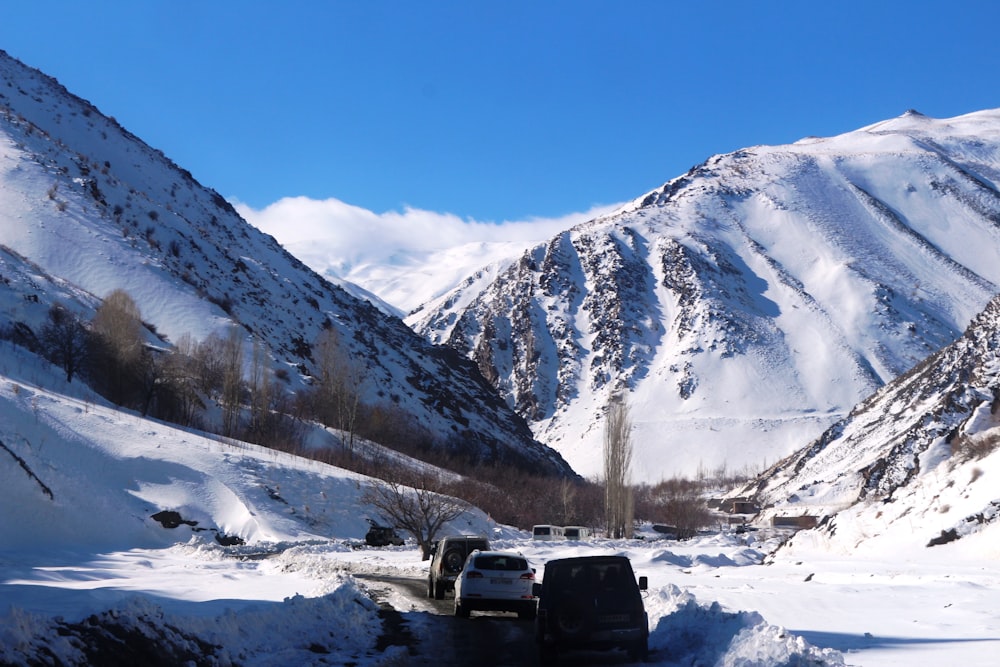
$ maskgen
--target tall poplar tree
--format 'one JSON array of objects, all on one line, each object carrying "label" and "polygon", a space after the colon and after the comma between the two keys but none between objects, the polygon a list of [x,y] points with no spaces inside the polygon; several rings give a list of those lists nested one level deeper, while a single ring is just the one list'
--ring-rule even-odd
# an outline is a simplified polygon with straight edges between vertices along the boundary
[{"label": "tall poplar tree", "polygon": [[632,425],[627,404],[619,394],[611,398],[607,410],[604,439],[605,516],[608,536],[619,539],[632,537],[633,528],[634,504],[631,483],[631,472],[632,450],[631,431]]}]

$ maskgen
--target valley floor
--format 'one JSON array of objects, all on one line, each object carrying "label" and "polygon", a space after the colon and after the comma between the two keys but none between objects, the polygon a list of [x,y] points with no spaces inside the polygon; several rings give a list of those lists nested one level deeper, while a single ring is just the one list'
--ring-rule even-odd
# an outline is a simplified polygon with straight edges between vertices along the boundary
[{"label": "valley floor", "polygon": [[[121,634],[163,631],[178,649],[204,665],[354,664],[358,666],[424,664],[465,631],[459,620],[448,617],[448,606],[422,596],[427,567],[413,546],[372,550],[333,542],[226,548],[194,542],[162,550],[138,550],[105,554],[50,554],[43,558],[0,555],[0,664],[27,664],[48,654],[66,664],[82,664],[81,637],[103,624]],[[624,553],[631,557],[637,573],[649,577],[650,663],[671,666],[702,664],[773,666],[794,664],[929,667],[955,663],[968,667],[994,665],[1000,648],[1000,611],[996,606],[1000,577],[993,561],[917,565],[896,560],[877,562],[834,558],[760,564],[775,542],[756,542],[752,536],[708,535],[688,542],[646,540],[540,543],[510,535],[494,540],[494,547],[521,551],[543,575],[545,560],[570,554]],[[531,628],[511,617],[465,621],[471,633],[495,622],[509,642],[530,644]],[[594,664],[621,664],[624,654],[592,657]],[[387,604],[398,612],[394,629],[388,621]]]}]

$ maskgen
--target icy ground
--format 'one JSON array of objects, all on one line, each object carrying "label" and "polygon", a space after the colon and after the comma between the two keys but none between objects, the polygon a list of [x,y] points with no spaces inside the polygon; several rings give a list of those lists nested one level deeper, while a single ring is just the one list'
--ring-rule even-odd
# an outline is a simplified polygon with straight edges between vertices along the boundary
[{"label": "icy ground", "polygon": [[[384,645],[379,606],[369,594],[374,575],[426,577],[426,567],[415,545],[384,549],[358,548],[370,510],[359,500],[366,478],[327,465],[240,443],[227,443],[111,408],[15,348],[0,353],[0,647],[0,664],[86,664],[79,640],[97,641],[111,628],[124,637],[155,637],[157,646],[170,647],[173,664],[238,665],[409,665],[408,646]],[[645,602],[650,618],[651,663],[680,667],[779,667],[995,665],[1000,649],[1000,546],[989,531],[929,549],[901,535],[865,540],[878,520],[860,512],[850,527],[864,548],[847,554],[821,539],[796,539],[794,548],[777,549],[779,535],[720,533],[685,542],[647,540],[537,543],[518,530],[496,525],[476,510],[449,526],[451,532],[487,532],[497,547],[521,550],[543,576],[546,560],[571,554],[623,553],[651,583]],[[397,590],[388,600],[417,631],[423,657],[433,650],[436,623],[428,622],[427,601]],[[168,529],[150,517],[161,510],[175,511],[189,523]],[[223,548],[215,538],[239,536],[246,544]]]},{"label": "icy ground", "polygon": [[[495,546],[521,550],[542,573],[545,560],[571,554],[624,553],[651,582],[645,605],[650,616],[652,664],[675,666],[783,667],[796,665],[937,666],[949,664],[993,666],[1000,646],[1000,613],[997,609],[998,574],[994,563],[914,568],[901,559],[865,563],[838,559],[760,564],[770,546],[732,534],[698,538],[690,542],[646,541],[539,544],[525,538],[495,540]],[[226,548],[194,541],[163,549],[139,549],[89,556],[60,553],[30,565],[9,560],[0,563],[0,598],[5,608],[0,623],[0,661],[17,664],[43,644],[66,664],[74,664],[75,648],[56,631],[51,618],[60,617],[68,624],[104,610],[125,625],[164,627],[215,646],[216,664],[270,665],[311,664],[406,665],[406,647],[374,648],[382,629],[375,603],[365,594],[368,583],[353,576],[361,573],[427,576],[416,547],[353,549],[342,543]],[[396,595],[389,601],[406,617],[423,608],[422,601]],[[239,558],[269,547],[285,549],[267,558]]]}]

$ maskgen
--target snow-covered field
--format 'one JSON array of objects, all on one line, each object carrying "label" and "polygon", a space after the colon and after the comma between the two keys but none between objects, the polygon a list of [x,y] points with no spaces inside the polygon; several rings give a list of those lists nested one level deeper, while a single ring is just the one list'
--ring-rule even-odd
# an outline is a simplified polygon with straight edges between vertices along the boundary
[{"label": "snow-covered field", "polygon": [[[994,665],[1000,645],[1000,613],[997,609],[998,574],[992,561],[953,567],[944,564],[916,567],[887,555],[884,561],[857,562],[817,557],[810,561],[760,565],[766,546],[727,535],[700,538],[684,544],[670,541],[539,544],[523,538],[498,540],[495,546],[522,551],[542,573],[545,560],[571,554],[624,553],[631,557],[638,573],[651,579],[646,605],[650,617],[652,664],[728,666],[844,665],[887,666]],[[338,658],[359,665],[396,664],[406,649],[394,646],[381,653],[372,649],[381,629],[375,606],[365,595],[366,582],[353,578],[358,572],[424,576],[426,566],[415,547],[352,550],[336,542],[292,547],[268,559],[240,560],[220,547],[194,542],[161,549],[140,549],[88,555],[64,553],[29,562],[7,556],[0,565],[0,590],[5,612],[0,622],[0,661],[16,661],[25,644],[42,641],[65,660],[72,659],[73,649],[51,634],[47,619],[59,615],[69,623],[109,608],[120,619],[149,618],[226,648],[224,655],[247,665],[309,664],[317,659],[314,644],[324,643],[323,664],[336,664]],[[420,601],[399,597],[390,601],[403,611],[420,608]]]},{"label": "snow-covered field", "polygon": [[[80,650],[66,631],[109,624],[143,633],[165,633],[197,655],[210,651],[214,664],[269,665],[307,664],[406,665],[406,648],[375,649],[382,628],[377,605],[367,594],[371,574],[426,576],[416,546],[383,549],[351,548],[363,536],[369,511],[359,501],[365,478],[326,465],[243,444],[229,444],[112,409],[10,347],[0,355],[0,628],[0,664],[26,664],[28,655],[54,657],[64,664],[80,664]],[[570,554],[625,553],[651,584],[646,600],[653,664],[747,666],[840,665],[929,667],[950,664],[994,666],[1000,646],[1000,572],[996,567],[997,546],[984,535],[931,549],[887,544],[855,556],[832,551],[819,540],[796,540],[795,549],[777,549],[781,537],[760,532],[707,535],[687,542],[656,540],[537,543],[520,531],[494,524],[474,511],[448,528],[452,531],[489,533],[497,547],[521,550],[543,574],[546,560]],[[398,592],[390,600],[406,619],[426,603]],[[167,509],[196,524],[167,529],[150,516]],[[222,547],[214,535],[242,537],[245,545]]]}]

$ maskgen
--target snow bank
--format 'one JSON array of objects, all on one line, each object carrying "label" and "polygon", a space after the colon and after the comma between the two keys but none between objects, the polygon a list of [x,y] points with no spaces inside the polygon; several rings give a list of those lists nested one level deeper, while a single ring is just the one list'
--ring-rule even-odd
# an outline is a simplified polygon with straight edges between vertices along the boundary
[{"label": "snow bank", "polygon": [[651,591],[645,602],[650,624],[650,650],[657,652],[657,664],[724,667],[837,667],[845,664],[840,653],[831,649],[820,649],[779,627],[766,623],[759,613],[743,611],[735,612],[724,610],[716,601],[709,605],[698,604],[694,596],[672,585]]},{"label": "snow bank", "polygon": [[[69,623],[13,609],[0,619],[0,664],[34,664],[39,656],[45,656],[56,664],[71,665],[100,664],[103,640],[117,645],[115,657],[122,658],[121,644],[126,644],[139,665],[145,655],[155,654],[159,660],[167,656],[178,663],[232,665],[267,667],[316,663],[321,657],[324,664],[384,665],[392,663],[405,648],[399,646],[376,651],[376,643],[382,629],[376,606],[350,576],[340,575],[330,594],[313,598],[295,596],[278,603],[256,605],[210,617],[175,615],[166,613],[148,597],[133,596],[111,609],[91,616],[78,623]],[[84,649],[79,637],[88,639]]]}]

